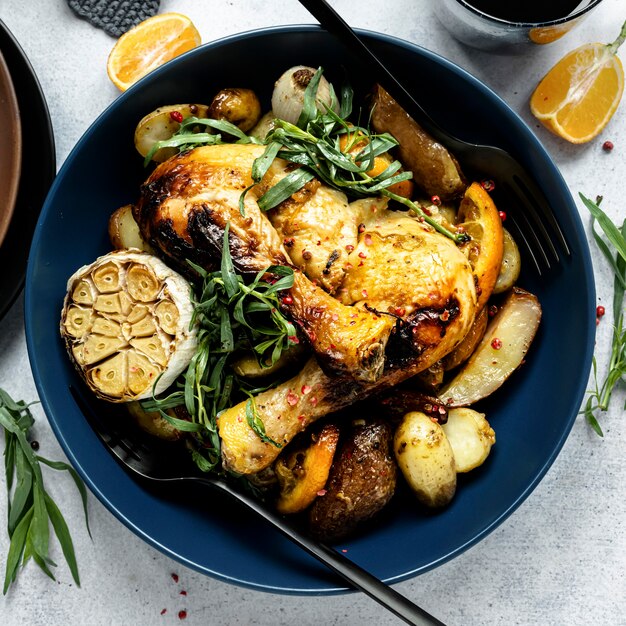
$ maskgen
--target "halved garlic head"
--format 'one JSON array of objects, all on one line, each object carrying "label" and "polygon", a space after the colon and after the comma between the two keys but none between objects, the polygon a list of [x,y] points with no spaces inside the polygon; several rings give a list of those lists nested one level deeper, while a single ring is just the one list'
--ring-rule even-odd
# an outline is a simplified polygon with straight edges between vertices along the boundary
[{"label": "halved garlic head", "polygon": [[69,279],[62,314],[60,329],[70,356],[90,388],[101,398],[114,402],[134,401],[159,393],[168,388],[186,367],[194,353],[197,343],[197,328],[189,328],[193,310],[188,282],[154,255],[137,250],[117,250],[99,258],[93,263],[81,268]]}]

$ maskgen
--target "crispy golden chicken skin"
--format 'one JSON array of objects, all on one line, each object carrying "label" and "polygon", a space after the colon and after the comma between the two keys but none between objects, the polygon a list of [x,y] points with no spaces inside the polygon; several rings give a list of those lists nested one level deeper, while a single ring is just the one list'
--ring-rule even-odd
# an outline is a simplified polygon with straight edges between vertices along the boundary
[{"label": "crispy golden chicken skin", "polygon": [[[140,197],[132,212],[143,236],[157,251],[183,269],[188,259],[205,268],[214,268],[220,264],[225,226],[229,223],[229,246],[234,265],[241,273],[256,273],[274,265],[293,265],[279,235],[257,203],[259,196],[277,180],[286,175],[289,165],[277,158],[263,181],[251,189],[245,198],[245,216],[240,213],[239,202],[242,192],[252,184],[251,171],[254,160],[263,153],[264,147],[255,145],[221,144],[200,147],[178,155],[159,165],[142,187]],[[293,303],[288,306],[288,314],[302,328],[326,371],[365,380],[376,380],[382,373],[384,365],[384,349],[396,320],[365,310],[345,306],[297,271],[291,293]]]},{"label": "crispy golden chicken skin", "polygon": [[[302,371],[286,383],[258,395],[255,400],[258,412],[269,437],[283,446],[315,420],[346,407],[371,394],[389,388],[425,370],[455,348],[468,332],[476,314],[476,293],[472,270],[466,258],[453,242],[405,213],[389,210],[384,200],[373,199],[354,202],[350,211],[357,211],[360,221],[357,245],[346,261],[347,271],[336,296],[355,311],[366,305],[386,316],[399,320],[386,347],[384,372],[378,380],[366,382],[326,375],[315,360],[309,361]],[[242,474],[258,472],[271,464],[280,452],[280,448],[261,441],[245,420],[245,402],[221,412],[218,421],[224,466]]]}]

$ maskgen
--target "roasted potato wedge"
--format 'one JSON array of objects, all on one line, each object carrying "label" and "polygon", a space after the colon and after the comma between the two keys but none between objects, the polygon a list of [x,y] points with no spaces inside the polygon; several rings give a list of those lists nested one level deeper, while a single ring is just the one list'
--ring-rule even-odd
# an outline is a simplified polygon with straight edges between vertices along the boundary
[{"label": "roasted potato wedge", "polygon": [[448,419],[442,428],[452,448],[457,473],[465,473],[481,465],[489,455],[491,448],[495,443],[495,433],[483,414],[468,408],[453,408],[448,413]]},{"label": "roasted potato wedge", "polygon": [[307,355],[307,350],[304,343],[299,343],[292,346],[281,354],[280,358],[274,364],[264,367],[260,365],[256,354],[252,353],[246,353],[233,362],[232,368],[238,376],[250,379],[258,379],[273,375],[288,366],[298,366]]},{"label": "roasted potato wedge", "polygon": [[274,121],[276,118],[273,112],[269,111],[263,115],[254,127],[249,131],[249,135],[256,138],[260,140],[264,140],[270,132],[274,129],[275,125]]},{"label": "roasted potato wedge", "polygon": [[445,147],[437,142],[421,128],[381,86],[377,85],[374,89],[371,101],[372,115],[371,120],[372,126],[377,133],[389,132],[399,141],[398,156],[404,167],[413,172],[415,184],[430,196],[437,195],[444,200],[460,196],[465,190],[465,182],[458,163]]},{"label": "roasted potato wedge", "polygon": [[377,513],[389,502],[395,491],[397,471],[392,452],[392,430],[389,424],[381,420],[370,421],[358,420],[343,437],[340,449],[332,466],[328,482],[324,494],[317,497],[309,510],[309,524],[313,534],[327,541],[336,541],[350,534],[357,526]]},{"label": "roasted potato wedge", "polygon": [[457,347],[442,360],[444,370],[447,371],[454,369],[463,363],[469,358],[484,335],[486,330],[489,316],[487,307],[485,306],[480,310],[476,316],[473,324],[465,337]]},{"label": "roasted potato wedge", "polygon": [[[181,120],[193,116],[200,118],[208,118],[208,106],[200,104],[182,104],[159,107],[141,119],[135,130],[134,141],[137,150],[144,158],[150,151],[156,142],[170,138],[179,129]],[[176,148],[163,148],[152,155],[152,160],[159,163],[166,160],[178,152]]]},{"label": "roasted potato wedge", "polygon": [[518,368],[523,361],[535,335],[541,319],[541,307],[535,295],[517,287],[513,287],[497,314],[490,323],[483,338],[473,354],[456,376],[439,391],[439,398],[448,407],[468,406],[488,396],[501,386],[504,381]]},{"label": "roasted potato wedge", "polygon": [[243,88],[227,88],[218,92],[209,106],[208,113],[208,117],[215,119],[228,121],[238,127],[241,131],[246,132],[250,130],[257,124],[261,117],[261,106],[259,100],[254,91]]},{"label": "roasted potato wedge", "polygon": [[116,210],[110,217],[108,225],[108,233],[112,246],[116,249],[123,249],[136,248],[148,252],[153,253],[153,249],[142,237],[137,224],[133,216],[133,209],[132,205],[126,205]]},{"label": "roasted potato wedge", "polygon": [[[166,420],[158,411],[152,412],[145,411],[139,401],[130,402],[125,405],[130,414],[140,428],[150,434],[166,441],[178,441],[183,435],[183,433]],[[177,417],[173,413],[172,417]]]},{"label": "roasted potato wedge", "polygon": [[509,231],[503,228],[503,255],[501,267],[497,280],[493,289],[493,294],[499,294],[507,291],[515,285],[519,277],[521,269],[521,258],[518,246]]},{"label": "roasted potato wedge", "polygon": [[394,435],[394,450],[397,463],[404,477],[419,501],[431,508],[437,508],[447,505],[452,499],[456,491],[457,475],[453,451],[440,424],[422,412],[416,411],[406,414]]},{"label": "roasted potato wedge", "polygon": [[445,406],[441,404],[438,398],[413,388],[412,388],[412,380],[407,384],[411,385],[409,388],[395,387],[378,397],[378,406],[383,417],[395,424],[399,424],[407,413],[418,411],[426,414],[437,421],[441,424],[446,422],[447,416],[447,410]]},{"label": "roasted potato wedge", "polygon": [[325,424],[319,433],[312,433],[306,446],[298,446],[293,450],[287,451],[279,457],[275,463],[274,468],[279,485],[279,494],[276,504],[276,508],[280,514],[293,514],[304,510],[312,503],[324,487],[328,479],[334,456],[339,439],[340,430],[335,424]]}]

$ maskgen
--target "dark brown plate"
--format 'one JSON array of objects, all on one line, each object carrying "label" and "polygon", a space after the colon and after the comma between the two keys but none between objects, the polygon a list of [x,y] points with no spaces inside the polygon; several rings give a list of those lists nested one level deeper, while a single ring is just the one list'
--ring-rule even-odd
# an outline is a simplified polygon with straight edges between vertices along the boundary
[{"label": "dark brown plate", "polygon": [[12,217],[16,201],[22,162],[22,137],[18,102],[9,70],[3,56],[0,51],[0,245],[5,236]]},{"label": "dark brown plate", "polygon": [[19,185],[13,214],[4,240],[0,247],[0,320],[6,314],[21,291],[25,281],[27,260],[31,241],[44,200],[56,173],[55,147],[51,121],[46,101],[36,75],[26,55],[6,25],[0,19],[0,49],[11,75],[22,120],[29,120],[22,128],[22,172],[28,172],[28,176],[22,176]]}]

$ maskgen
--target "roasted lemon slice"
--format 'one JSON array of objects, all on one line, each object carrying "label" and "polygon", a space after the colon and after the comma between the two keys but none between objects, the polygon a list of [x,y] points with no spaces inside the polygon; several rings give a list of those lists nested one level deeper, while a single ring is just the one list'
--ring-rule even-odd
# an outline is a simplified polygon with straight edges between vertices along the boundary
[{"label": "roasted lemon slice", "polygon": [[466,191],[459,208],[457,219],[461,228],[471,237],[469,242],[462,245],[461,249],[467,257],[473,270],[476,279],[477,295],[477,312],[485,305],[492,293],[501,269],[503,254],[504,236],[501,218],[495,205],[487,191],[478,183],[472,183]]},{"label": "roasted lemon slice", "polygon": [[62,314],[60,330],[71,358],[89,386],[99,397],[114,402],[139,400],[161,392],[168,388],[189,363],[197,344],[197,330],[189,327],[193,311],[188,282],[153,255],[136,250],[118,250],[101,257],[91,264],[81,268],[69,279]]}]

